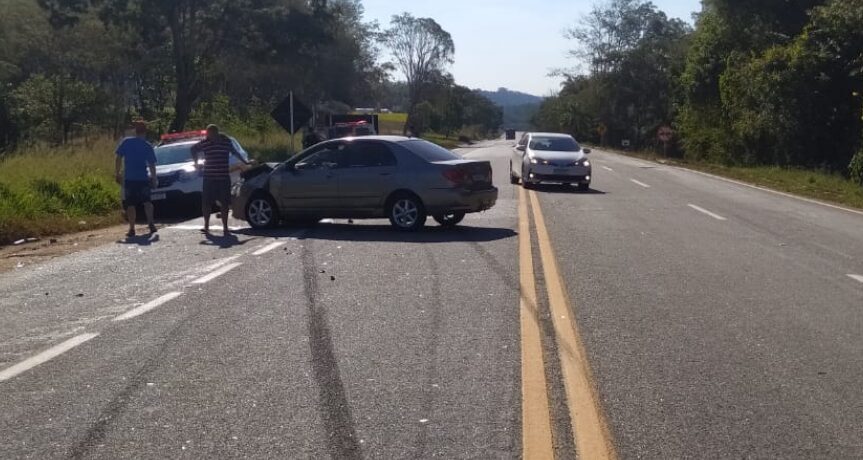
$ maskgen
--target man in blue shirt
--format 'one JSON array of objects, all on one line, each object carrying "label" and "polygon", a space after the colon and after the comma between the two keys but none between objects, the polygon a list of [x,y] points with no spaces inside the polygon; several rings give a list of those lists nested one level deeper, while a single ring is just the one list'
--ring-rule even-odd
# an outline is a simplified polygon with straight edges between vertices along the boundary
[{"label": "man in blue shirt", "polygon": [[158,184],[156,173],[156,159],[154,149],[146,140],[147,128],[144,123],[135,123],[135,130],[136,136],[124,139],[116,149],[115,174],[117,182],[124,186],[124,204],[129,225],[128,237],[135,237],[136,205],[143,205],[151,235],[158,231],[153,222],[153,207],[150,196],[151,187],[156,188]]}]

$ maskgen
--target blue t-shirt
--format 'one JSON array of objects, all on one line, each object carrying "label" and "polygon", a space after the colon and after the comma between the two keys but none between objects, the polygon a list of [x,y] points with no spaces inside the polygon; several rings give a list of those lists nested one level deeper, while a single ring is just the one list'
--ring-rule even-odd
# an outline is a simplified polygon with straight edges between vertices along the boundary
[{"label": "blue t-shirt", "polygon": [[144,181],[148,180],[148,164],[156,164],[156,159],[154,149],[148,142],[140,138],[134,137],[130,137],[123,140],[117,148],[116,154],[124,159],[124,164],[125,180],[130,181]]}]

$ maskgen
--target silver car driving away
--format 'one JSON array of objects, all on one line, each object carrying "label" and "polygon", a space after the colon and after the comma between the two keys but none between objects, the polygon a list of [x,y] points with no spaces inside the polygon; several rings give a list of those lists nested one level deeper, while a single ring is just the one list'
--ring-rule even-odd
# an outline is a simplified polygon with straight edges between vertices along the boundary
[{"label": "silver car driving away", "polygon": [[315,145],[283,163],[262,165],[243,174],[243,179],[234,186],[233,213],[235,217],[247,221],[254,229],[275,226],[281,221],[314,221],[325,218],[388,218],[396,229],[414,232],[424,226],[428,215],[444,226],[456,226],[467,214],[489,210],[496,202],[499,193],[492,183],[492,170],[489,161],[467,160],[441,147],[420,139],[391,136],[369,136],[367,137],[338,139]]}]

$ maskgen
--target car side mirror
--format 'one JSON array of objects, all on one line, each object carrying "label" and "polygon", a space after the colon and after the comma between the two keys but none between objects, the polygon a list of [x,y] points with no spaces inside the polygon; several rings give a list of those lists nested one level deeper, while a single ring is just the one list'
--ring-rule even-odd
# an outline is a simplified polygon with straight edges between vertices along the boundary
[{"label": "car side mirror", "polygon": [[516,145],[516,150],[521,152],[525,152],[526,150],[526,146],[524,145],[518,145],[517,147]]},{"label": "car side mirror", "polygon": [[585,154],[589,154],[593,151],[592,150],[588,148],[584,148],[586,149],[583,149],[583,153]]}]

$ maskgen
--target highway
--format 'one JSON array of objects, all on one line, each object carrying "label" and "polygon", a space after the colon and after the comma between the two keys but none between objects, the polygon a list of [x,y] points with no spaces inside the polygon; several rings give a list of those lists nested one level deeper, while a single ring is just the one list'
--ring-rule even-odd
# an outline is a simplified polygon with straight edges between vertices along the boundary
[{"label": "highway", "polygon": [[490,212],[468,216],[460,228],[446,231],[433,223],[417,235],[392,232],[387,221],[327,221],[315,227],[256,232],[235,221],[235,238],[202,237],[200,219],[164,227],[155,238],[106,245],[0,275],[0,458],[559,458],[862,458],[863,446],[863,214],[673,167],[595,150],[593,190],[583,193],[555,185],[528,191],[509,184],[507,168],[513,142],[490,141],[459,152],[467,157],[492,160],[501,199]]}]

